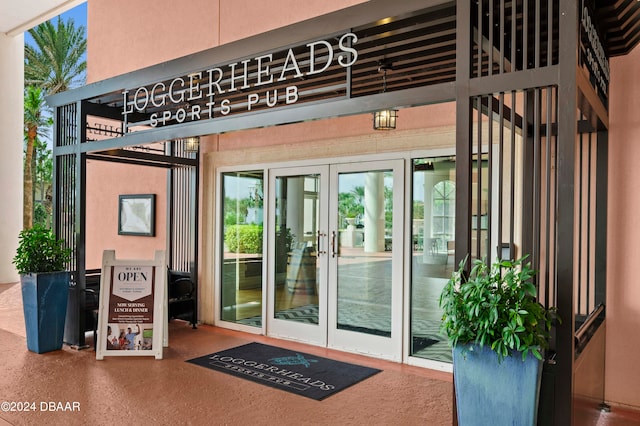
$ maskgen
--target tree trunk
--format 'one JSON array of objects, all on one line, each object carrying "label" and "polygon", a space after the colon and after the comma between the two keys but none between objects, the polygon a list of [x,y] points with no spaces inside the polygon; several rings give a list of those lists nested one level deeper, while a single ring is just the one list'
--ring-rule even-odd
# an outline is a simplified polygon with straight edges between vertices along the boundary
[{"label": "tree trunk", "polygon": [[43,202],[47,215],[47,225],[49,228],[53,228],[52,217],[53,210],[52,209],[53,205],[52,188],[52,184],[47,184],[44,193],[45,194]]},{"label": "tree trunk", "polygon": [[23,202],[24,206],[23,217],[23,229],[31,229],[33,225],[33,172],[32,168],[33,160],[34,143],[37,133],[37,126],[29,126],[27,133],[27,144],[24,164],[23,187]]}]

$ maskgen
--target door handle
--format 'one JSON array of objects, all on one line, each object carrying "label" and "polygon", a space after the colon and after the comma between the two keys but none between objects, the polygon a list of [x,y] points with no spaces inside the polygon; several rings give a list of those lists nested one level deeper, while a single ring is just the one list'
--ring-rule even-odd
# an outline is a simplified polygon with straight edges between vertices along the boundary
[{"label": "door handle", "polygon": [[335,258],[337,253],[336,250],[336,231],[332,231],[331,242],[331,252],[332,258]]},{"label": "door handle", "polygon": [[326,234],[318,230],[317,233],[317,257],[319,257],[323,254],[326,254],[326,251],[321,250],[321,237],[326,236]]}]

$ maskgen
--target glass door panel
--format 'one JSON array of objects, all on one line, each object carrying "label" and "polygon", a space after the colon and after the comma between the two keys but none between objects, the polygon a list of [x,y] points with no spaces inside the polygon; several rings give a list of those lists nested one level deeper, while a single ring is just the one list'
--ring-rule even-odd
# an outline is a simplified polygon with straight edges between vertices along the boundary
[{"label": "glass door panel", "polygon": [[270,319],[268,330],[270,335],[280,336],[317,344],[326,344],[326,229],[326,206],[327,166],[274,170],[270,182],[272,207],[270,211],[274,212],[270,227],[272,256],[270,279],[271,283],[269,311]]},{"label": "glass door panel", "polygon": [[[344,202],[339,207],[338,215],[340,219],[337,260],[337,328],[387,337],[391,336],[391,295],[392,281],[391,268],[392,242],[391,237],[393,229],[391,203],[385,203],[385,192],[390,195],[393,176],[391,171],[342,173],[338,175],[338,199]],[[347,210],[340,211],[340,208],[349,206]],[[355,209],[355,216],[349,209]]]},{"label": "glass door panel", "polygon": [[403,161],[390,161],[340,165],[335,166],[332,172],[332,206],[330,218],[331,240],[329,311],[329,344],[333,347],[399,360],[401,355],[402,235],[402,201]]},{"label": "glass door panel", "polygon": [[269,177],[270,211],[275,213],[269,217],[270,253],[270,283],[267,334],[400,361],[401,357],[402,312],[403,196],[403,160],[388,161],[272,170]]}]

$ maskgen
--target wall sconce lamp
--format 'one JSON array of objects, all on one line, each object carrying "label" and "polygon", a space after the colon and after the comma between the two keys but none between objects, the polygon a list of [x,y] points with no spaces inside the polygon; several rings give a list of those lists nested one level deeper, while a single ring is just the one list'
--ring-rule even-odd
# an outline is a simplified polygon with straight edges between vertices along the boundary
[{"label": "wall sconce lamp", "polygon": [[[394,109],[387,109],[374,112],[373,115],[373,130],[392,130],[396,128],[396,123],[398,110]],[[383,72],[383,88],[382,93],[386,93],[386,75],[388,70],[392,70],[392,64],[382,59],[379,63],[378,72]]]},{"label": "wall sconce lamp", "polygon": [[189,137],[185,139],[184,140],[184,148],[185,152],[198,152],[199,150],[199,138],[200,137],[197,136],[193,137]]}]

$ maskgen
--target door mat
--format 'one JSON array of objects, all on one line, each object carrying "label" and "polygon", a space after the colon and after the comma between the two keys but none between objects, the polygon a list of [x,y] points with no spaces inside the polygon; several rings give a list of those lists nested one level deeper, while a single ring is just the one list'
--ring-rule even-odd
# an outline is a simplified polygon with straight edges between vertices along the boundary
[{"label": "door mat", "polygon": [[272,387],[317,400],[322,400],[377,373],[381,370],[333,360],[304,353],[254,342],[189,360],[187,362],[226,373]]}]

